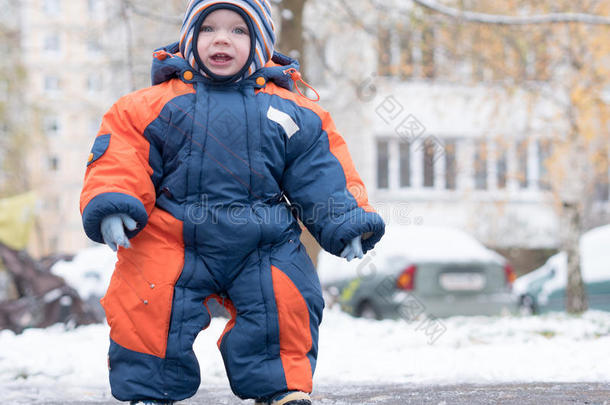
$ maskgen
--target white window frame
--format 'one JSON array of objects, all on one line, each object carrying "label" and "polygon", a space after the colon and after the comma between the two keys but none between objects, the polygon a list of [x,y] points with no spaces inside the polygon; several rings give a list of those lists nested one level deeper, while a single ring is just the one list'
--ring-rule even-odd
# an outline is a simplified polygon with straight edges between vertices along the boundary
[{"label": "white window frame", "polygon": [[43,131],[45,136],[52,137],[56,137],[60,135],[62,129],[60,117],[56,115],[48,115],[43,118]]},{"label": "white window frame", "polygon": [[93,94],[100,93],[103,89],[103,79],[101,74],[96,72],[92,72],[87,75],[86,82],[86,86],[88,93]]},{"label": "white window frame", "polygon": [[59,54],[61,51],[61,38],[58,32],[53,32],[51,33],[47,33],[43,38],[43,51],[47,53]]},{"label": "white window frame", "polygon": [[59,76],[53,75],[47,75],[43,77],[43,87],[44,93],[51,96],[55,96],[59,94],[61,87],[60,80]]}]

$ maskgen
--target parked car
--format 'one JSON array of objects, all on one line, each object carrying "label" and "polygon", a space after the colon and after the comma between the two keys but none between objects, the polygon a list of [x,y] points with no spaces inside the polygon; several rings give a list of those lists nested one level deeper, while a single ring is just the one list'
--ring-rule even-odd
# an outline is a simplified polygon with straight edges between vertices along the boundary
[{"label": "parked car", "polygon": [[511,293],[511,284],[515,277],[512,268],[502,256],[484,246],[465,232],[452,228],[392,225],[387,227],[386,234],[377,246],[362,259],[349,262],[321,251],[318,261],[318,272],[329,306],[338,303],[344,311],[356,316],[379,319],[386,318],[415,318],[424,314],[430,317],[444,317],[458,315],[493,315],[508,311],[513,312],[517,311],[517,300]]},{"label": "parked car", "polygon": [[[565,310],[565,297],[567,281],[567,256],[565,252],[561,252],[549,258],[543,266],[517,279],[514,284],[514,293],[518,297],[521,313],[540,313]],[[610,224],[587,232],[580,238],[581,270],[590,309],[610,311]]]}]

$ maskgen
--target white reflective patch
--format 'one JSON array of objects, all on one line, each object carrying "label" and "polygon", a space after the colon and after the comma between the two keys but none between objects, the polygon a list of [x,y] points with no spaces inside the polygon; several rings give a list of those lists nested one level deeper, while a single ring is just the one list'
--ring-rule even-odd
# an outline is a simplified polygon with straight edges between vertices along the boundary
[{"label": "white reflective patch", "polygon": [[290,138],[300,129],[291,117],[286,113],[276,109],[270,105],[267,115],[268,119],[277,123],[283,128],[288,138]]}]

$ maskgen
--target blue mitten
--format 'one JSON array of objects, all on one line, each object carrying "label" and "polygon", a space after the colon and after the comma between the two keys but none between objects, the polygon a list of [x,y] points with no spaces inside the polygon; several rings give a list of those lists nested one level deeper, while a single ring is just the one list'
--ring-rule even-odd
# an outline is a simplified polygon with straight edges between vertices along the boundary
[{"label": "blue mitten", "polygon": [[350,241],[346,246],[342,252],[340,257],[346,258],[348,262],[356,257],[362,260],[363,256],[363,251],[361,241],[361,236],[357,236]]},{"label": "blue mitten", "polygon": [[129,240],[125,233],[124,227],[131,231],[135,230],[137,227],[136,221],[126,214],[113,214],[106,217],[102,220],[100,229],[105,243],[114,251],[117,252],[118,246],[122,246],[129,249],[130,245]]}]

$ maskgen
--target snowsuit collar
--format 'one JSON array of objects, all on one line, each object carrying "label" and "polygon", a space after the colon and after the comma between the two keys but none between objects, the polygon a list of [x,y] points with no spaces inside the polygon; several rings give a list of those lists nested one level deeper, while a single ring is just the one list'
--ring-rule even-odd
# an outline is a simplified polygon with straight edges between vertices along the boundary
[{"label": "snowsuit collar", "polygon": [[[186,82],[202,82],[214,86],[230,86],[245,87],[243,86],[263,87],[266,82],[272,81],[277,85],[292,91],[294,83],[287,69],[294,69],[298,70],[300,66],[297,60],[291,58],[276,51],[275,50],[271,61],[267,63],[264,67],[258,70],[247,79],[231,84],[219,84],[195,71],[179,52],[179,44],[176,42],[156,50],[153,54],[153,60],[151,72],[151,79],[152,85],[156,85],[177,77]],[[264,78],[264,82],[258,78]]]}]

